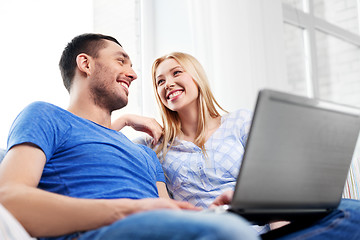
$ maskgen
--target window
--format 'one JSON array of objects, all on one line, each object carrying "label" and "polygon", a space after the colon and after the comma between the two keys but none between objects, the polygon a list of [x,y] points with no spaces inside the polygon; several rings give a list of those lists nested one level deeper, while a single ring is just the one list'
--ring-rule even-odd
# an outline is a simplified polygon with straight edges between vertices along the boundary
[{"label": "window", "polygon": [[290,24],[284,23],[285,50],[286,58],[287,60],[286,65],[288,76],[288,82],[291,88],[292,92],[303,95],[307,94],[306,78],[307,79],[306,73],[307,71],[305,61],[306,63],[306,54],[304,42],[304,29],[296,27]]},{"label": "window", "polygon": [[358,10],[357,1],[355,0],[312,0],[314,16],[318,18],[326,21],[339,27],[359,35],[359,29]]},{"label": "window", "polygon": [[327,34],[320,31],[315,32],[317,49],[316,47],[317,66],[318,88],[318,94],[319,98],[350,105],[360,106],[360,47],[335,37],[330,34]]},{"label": "window", "polygon": [[327,100],[356,106],[360,107],[360,50],[359,19],[358,15],[359,11],[358,1],[354,0],[292,0],[282,0],[283,4],[284,26],[285,45],[286,49],[288,80],[293,92],[311,97],[315,97]]}]

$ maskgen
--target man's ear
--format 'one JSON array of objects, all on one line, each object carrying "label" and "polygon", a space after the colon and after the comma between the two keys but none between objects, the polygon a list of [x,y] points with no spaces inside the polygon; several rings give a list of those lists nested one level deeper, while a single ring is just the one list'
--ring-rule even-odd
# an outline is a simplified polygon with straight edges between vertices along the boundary
[{"label": "man's ear", "polygon": [[84,53],[80,53],[76,58],[77,68],[78,66],[79,71],[83,73],[87,76],[89,76],[91,73],[90,69],[91,61],[91,56],[88,55]]}]

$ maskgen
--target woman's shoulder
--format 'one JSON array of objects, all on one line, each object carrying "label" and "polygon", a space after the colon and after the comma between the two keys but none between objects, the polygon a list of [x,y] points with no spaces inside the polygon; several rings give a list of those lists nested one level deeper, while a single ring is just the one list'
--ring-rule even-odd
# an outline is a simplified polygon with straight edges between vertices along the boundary
[{"label": "woman's shoulder", "polygon": [[224,135],[234,136],[234,134],[240,138],[242,142],[246,142],[246,137],[249,131],[251,125],[252,117],[252,112],[246,109],[239,109],[237,110],[229,113],[223,116],[222,121],[221,129],[222,129]]},{"label": "woman's shoulder", "polygon": [[153,148],[152,142],[153,138],[150,136],[145,135],[143,136],[137,137],[132,140],[134,143],[144,145],[150,148]]},{"label": "woman's shoulder", "polygon": [[223,116],[223,121],[239,121],[247,122],[251,121],[253,113],[250,110],[246,109],[237,109],[237,110],[230,112],[224,115]]}]

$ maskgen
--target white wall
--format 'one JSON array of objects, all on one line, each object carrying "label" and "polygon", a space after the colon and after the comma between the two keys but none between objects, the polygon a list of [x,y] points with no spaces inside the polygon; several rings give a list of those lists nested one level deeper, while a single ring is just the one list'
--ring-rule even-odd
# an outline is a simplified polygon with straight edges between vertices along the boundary
[{"label": "white wall", "polygon": [[142,71],[143,115],[149,116],[158,117],[158,112],[154,95],[151,77],[151,65],[156,58],[170,52],[177,51],[182,51],[190,53],[193,53],[194,47],[192,40],[193,35],[191,29],[190,8],[189,10],[188,0],[174,0],[170,1],[166,0],[141,0],[141,39]]},{"label": "white wall", "polygon": [[0,123],[0,147],[5,149],[8,132],[12,122],[20,111],[31,102],[39,100],[46,101],[56,104],[62,107],[66,107],[68,103],[68,95],[63,85],[58,67],[58,63],[62,51],[66,44],[75,36],[84,32],[92,31],[92,2],[88,0],[65,0],[59,1],[37,0],[12,0],[10,1],[0,1],[0,27],[1,31],[0,44],[0,80],[1,84],[0,91],[0,106],[1,110]]},{"label": "white wall", "polygon": [[[286,78],[285,59],[282,34],[283,20],[280,0],[163,0],[140,0],[141,10],[141,24],[135,21],[133,27],[141,27],[141,33],[130,29],[138,38],[140,34],[141,48],[140,54],[131,44],[123,41],[123,35],[117,35],[113,32],[116,28],[122,31],[129,21],[133,22],[132,15],[127,12],[124,18],[123,4],[133,4],[134,0],[112,1],[113,9],[106,8],[101,1],[94,1],[96,22],[94,30],[117,36],[134,60],[139,77],[132,87],[131,97],[141,96],[130,102],[140,106],[141,110],[130,104],[125,111],[158,117],[151,80],[150,67],[155,58],[172,51],[183,51],[194,55],[203,65],[207,71],[213,91],[218,101],[225,109],[232,111],[238,108],[253,108],[258,90],[265,87],[284,90],[288,89]],[[93,31],[92,1],[80,0],[49,1],[45,0],[0,1],[0,27],[9,37],[0,37],[0,50],[2,54],[0,66],[2,72],[1,107],[5,116],[1,117],[0,136],[5,136],[11,123],[20,110],[27,104],[36,100],[48,101],[63,107],[67,106],[67,94],[62,84],[57,65],[62,49],[71,38],[80,33]],[[4,137],[0,141],[0,147],[6,146]],[[96,14],[102,12],[102,18],[97,18]],[[116,17],[117,12],[123,18]],[[137,18],[136,12],[133,17]],[[139,41],[135,38],[133,42]]]},{"label": "white wall", "polygon": [[[265,87],[282,90],[288,90],[286,79],[285,58],[282,35],[283,29],[282,11],[280,0],[202,0],[192,1],[174,0],[170,1],[162,0],[142,0],[143,13],[143,56],[143,74],[148,74],[150,79],[150,66],[155,58],[172,51],[184,51],[193,55],[200,61],[207,71],[213,91],[217,99],[225,109],[232,111],[238,108],[244,108],[253,109],[258,90]],[[151,83],[151,78],[149,82],[144,82],[144,90],[149,97],[153,95]],[[150,103],[144,103],[146,113],[152,114],[156,111]]]}]

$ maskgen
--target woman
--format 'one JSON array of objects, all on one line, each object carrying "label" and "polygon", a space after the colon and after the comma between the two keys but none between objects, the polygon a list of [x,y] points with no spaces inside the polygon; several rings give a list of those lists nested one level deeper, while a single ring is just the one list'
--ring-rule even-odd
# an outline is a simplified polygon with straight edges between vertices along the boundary
[{"label": "woman", "polygon": [[248,111],[240,110],[222,117],[216,108],[216,106],[225,112],[219,105],[212,94],[204,69],[196,59],[188,54],[176,52],[156,59],[152,68],[153,85],[156,93],[156,98],[159,105],[164,126],[164,134],[162,140],[155,149],[162,164],[168,182],[167,187],[174,199],[186,201],[200,207],[208,207],[211,202],[224,191],[234,189],[244,150],[245,143],[250,125],[251,115]]},{"label": "woman", "polygon": [[[218,196],[227,190],[233,190],[235,185],[242,158],[251,120],[251,113],[245,110],[241,110],[221,116],[216,107],[226,112],[216,101],[210,89],[204,69],[194,57],[185,53],[175,52],[159,58],[155,60],[152,69],[153,84],[157,101],[160,108],[164,127],[162,139],[155,145],[161,132],[161,127],[150,119],[142,119],[134,115],[128,116],[113,123],[113,128],[119,130],[125,125],[130,125],[138,130],[146,131],[154,137],[137,141],[155,149],[162,164],[167,180],[167,187],[171,196],[175,199],[189,202],[200,207],[207,208],[214,200]],[[140,124],[141,120],[145,123]]]}]

